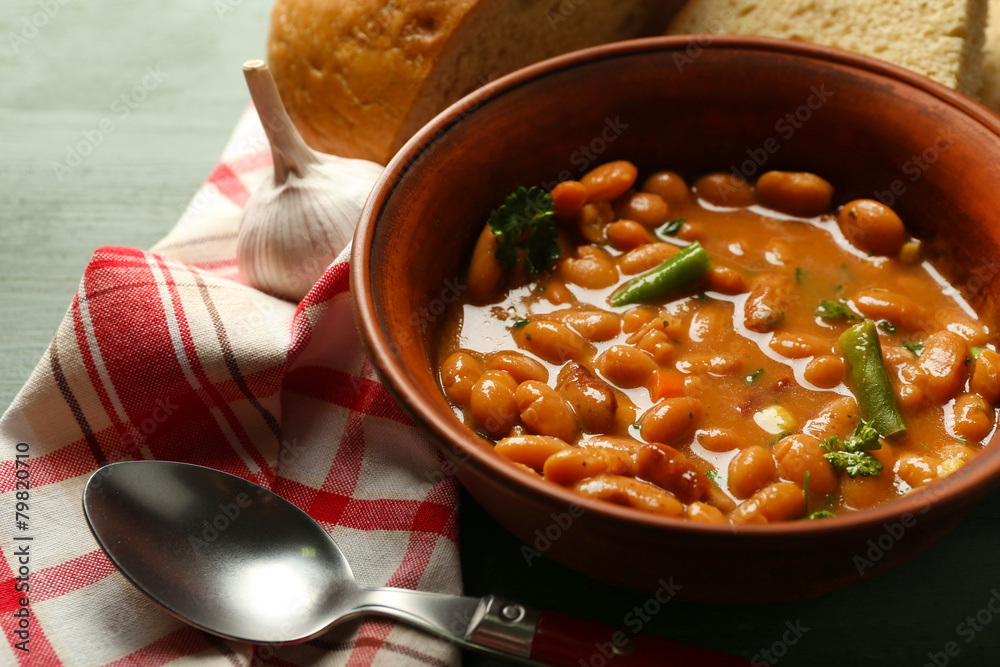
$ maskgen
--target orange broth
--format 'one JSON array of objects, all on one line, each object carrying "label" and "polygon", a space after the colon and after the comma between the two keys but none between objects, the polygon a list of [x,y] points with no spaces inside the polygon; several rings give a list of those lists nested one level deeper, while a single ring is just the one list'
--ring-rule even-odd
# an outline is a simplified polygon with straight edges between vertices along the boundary
[{"label": "orange broth", "polygon": [[[754,203],[732,207],[706,189],[671,198],[668,221],[645,225],[653,242],[682,246],[699,240],[716,268],[696,284],[657,301],[618,307],[609,306],[609,295],[635,275],[621,272],[630,242],[587,241],[611,222],[584,227],[584,211],[563,213],[559,231],[562,254],[544,273],[530,274],[521,265],[505,272],[487,303],[474,303],[468,296],[449,309],[438,344],[438,361],[446,394],[467,426],[502,446],[516,464],[591,496],[648,511],[697,520],[759,523],[802,518],[821,509],[838,515],[888,501],[952,473],[987,442],[995,429],[995,408],[992,331],[920,253],[920,245],[911,238],[895,256],[872,254],[850,243],[834,210],[803,218]],[[842,332],[863,318],[876,321],[884,360],[907,433],[881,439],[881,449],[869,452],[884,466],[878,476],[851,476],[831,465],[818,448],[831,438],[848,439],[860,414],[837,341]],[[540,424],[565,408],[541,388],[547,399],[534,405],[549,411],[539,416],[520,410],[529,400],[523,372],[507,389],[482,379],[500,352],[522,354],[556,396],[567,396],[558,378],[567,364],[579,364],[599,386],[587,380],[582,393],[613,393],[613,419],[598,433],[583,423],[579,404],[570,405],[576,420],[571,438],[565,420],[554,427],[563,437],[545,447],[585,449],[560,456],[585,471],[568,473],[539,454],[524,454],[523,438],[537,434],[524,419]],[[952,368],[954,391],[927,390],[927,376],[938,370],[918,347],[936,334],[954,346],[960,339],[966,352],[960,368]],[[783,288],[771,322],[748,328],[747,303],[761,279],[779,281]],[[644,436],[643,418],[663,401],[691,400],[690,423],[656,428],[661,442]],[[605,270],[611,265],[617,277],[611,286],[593,287],[600,279],[576,281],[565,264],[584,250]],[[540,323],[560,321],[574,336],[564,353],[539,352]],[[478,392],[494,402],[501,426],[478,417],[465,395]],[[824,301],[844,308],[844,318],[823,318],[818,310]],[[508,429],[509,392],[519,397],[517,414]],[[565,314],[595,314],[596,328]],[[814,485],[805,498],[805,469]],[[619,212],[626,193],[609,202]],[[977,362],[982,366],[974,388],[971,375]],[[614,450],[613,456],[588,454],[592,450]],[[606,216],[608,205],[588,202]],[[637,499],[649,490],[654,500]],[[614,365],[619,357],[632,365]]]}]

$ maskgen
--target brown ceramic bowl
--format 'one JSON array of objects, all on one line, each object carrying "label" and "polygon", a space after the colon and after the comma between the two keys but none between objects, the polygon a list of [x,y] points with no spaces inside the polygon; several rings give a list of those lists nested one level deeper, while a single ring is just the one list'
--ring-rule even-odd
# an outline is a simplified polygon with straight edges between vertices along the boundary
[{"label": "brown ceramic bowl", "polygon": [[[874,509],[832,519],[740,528],[672,520],[581,497],[514,469],[457,419],[440,391],[434,366],[434,340],[442,311],[461,287],[470,252],[488,214],[515,187],[572,178],[608,159],[629,159],[644,173],[668,167],[689,178],[713,171],[741,170],[750,180],[769,168],[816,172],[835,184],[837,203],[882,194],[907,223],[910,230],[950,255],[947,273],[980,313],[996,313],[1000,246],[1000,119],[978,104],[919,75],[876,60],[828,48],[765,38],[689,36],[646,39],[591,48],[528,67],[487,85],[442,113],[418,133],[390,163],[366,204],[354,241],[351,280],[357,320],[369,354],[393,395],[457,467],[458,478],[487,511],[522,540],[562,563],[592,577],[638,591],[654,592],[672,577],[686,599],[730,603],[779,601],[813,596],[859,582],[914,556],[954,526],[1000,480],[1000,450],[996,439],[967,465],[936,486]],[[581,506],[583,514],[566,523],[568,507]]]}]

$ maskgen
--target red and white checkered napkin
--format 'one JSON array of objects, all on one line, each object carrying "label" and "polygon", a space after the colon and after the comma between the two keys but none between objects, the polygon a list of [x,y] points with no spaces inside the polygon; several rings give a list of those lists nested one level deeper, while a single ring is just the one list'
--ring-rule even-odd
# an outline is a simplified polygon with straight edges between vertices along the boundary
[{"label": "red and white checkered napkin", "polygon": [[[0,623],[0,664],[85,666],[186,664],[211,665],[450,665],[459,662],[456,647],[386,620],[366,620],[295,647],[252,646],[225,641],[189,626],[160,610],[115,570],[91,536],[81,509],[82,491],[88,476],[102,464],[131,459],[173,460],[201,464],[242,476],[274,490],[316,518],[337,539],[360,582],[459,594],[461,587],[457,542],[457,489],[455,479],[442,475],[438,455],[398,409],[374,375],[357,337],[349,299],[347,254],[342,254],[298,307],[240,284],[234,256],[237,224],[250,192],[263,180],[271,161],[263,131],[252,108],[243,115],[221,161],[172,232],[150,251],[108,246],[95,252],[71,306],[47,352],[0,423]],[[22,514],[17,516],[18,481],[31,480]]]}]

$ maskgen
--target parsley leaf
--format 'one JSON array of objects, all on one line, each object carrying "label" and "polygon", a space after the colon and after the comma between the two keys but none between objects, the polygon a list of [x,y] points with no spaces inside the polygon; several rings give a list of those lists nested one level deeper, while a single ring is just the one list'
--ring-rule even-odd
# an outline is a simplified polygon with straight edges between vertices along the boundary
[{"label": "parsley leaf", "polygon": [[530,320],[526,318],[515,318],[512,324],[514,328],[520,328],[525,326],[530,323]]},{"label": "parsley leaf", "polygon": [[803,489],[805,500],[805,511],[808,517],[810,513],[810,495],[809,488],[810,476],[810,472],[808,469],[803,472]]},{"label": "parsley leaf", "polygon": [[824,455],[835,468],[844,470],[850,478],[854,478],[860,475],[866,477],[878,477],[883,467],[881,463],[870,451],[881,449],[878,432],[870,423],[860,420],[852,435],[845,442],[834,436],[820,446],[828,452]]},{"label": "parsley leaf", "polygon": [[824,510],[810,511],[810,494],[809,490],[810,470],[804,471],[803,490],[805,497],[805,502],[806,506],[805,511],[807,520],[813,520],[821,518],[830,518],[835,516],[830,510]]},{"label": "parsley leaf", "polygon": [[894,334],[897,330],[896,326],[887,320],[883,320],[878,323],[878,327],[885,332],[889,334]]},{"label": "parsley leaf", "polygon": [[815,314],[825,321],[847,319],[849,320],[862,318],[848,309],[843,300],[837,302],[829,300],[822,300],[818,306]]},{"label": "parsley leaf", "polygon": [[666,223],[662,230],[662,233],[668,236],[673,236],[677,234],[683,224],[688,219],[684,218],[677,218]]},{"label": "parsley leaf", "polygon": [[555,259],[560,255],[561,249],[556,241],[557,233],[554,222],[554,213],[551,195],[536,187],[528,189],[522,186],[507,197],[504,203],[490,214],[488,222],[497,241],[495,256],[504,269],[510,268],[516,263],[518,247],[526,249],[527,266],[532,273],[540,273]]},{"label": "parsley leaf", "polygon": [[824,455],[834,467],[845,471],[850,478],[854,478],[860,475],[864,477],[878,477],[882,469],[882,463],[872,455],[864,452],[831,451]]},{"label": "parsley leaf", "polygon": [[763,368],[759,368],[745,378],[748,384],[755,384],[763,375],[765,371]]},{"label": "parsley leaf", "polygon": [[911,352],[919,357],[924,348],[923,344],[919,342],[908,341],[904,341],[902,344],[903,347]]}]

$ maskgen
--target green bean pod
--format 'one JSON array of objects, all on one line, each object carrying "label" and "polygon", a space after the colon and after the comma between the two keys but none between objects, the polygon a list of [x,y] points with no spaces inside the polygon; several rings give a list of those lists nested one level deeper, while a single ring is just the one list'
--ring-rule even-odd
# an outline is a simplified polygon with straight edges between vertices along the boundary
[{"label": "green bean pod", "polygon": [[696,241],[655,268],[626,283],[612,294],[609,301],[612,306],[620,306],[660,299],[692,284],[701,278],[713,268],[713,263],[700,243]]},{"label": "green bean pod", "polygon": [[864,418],[871,423],[880,434],[885,437],[907,432],[906,426],[897,407],[894,393],[887,369],[884,364],[881,347],[875,323],[869,319],[848,328],[839,338],[839,347],[847,362],[851,385]]}]

